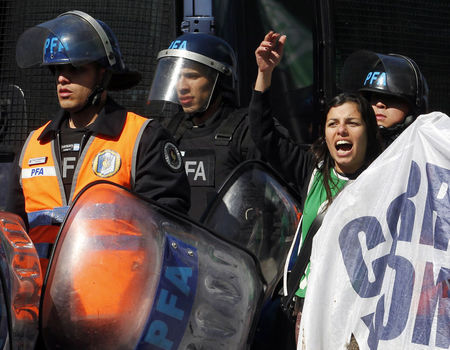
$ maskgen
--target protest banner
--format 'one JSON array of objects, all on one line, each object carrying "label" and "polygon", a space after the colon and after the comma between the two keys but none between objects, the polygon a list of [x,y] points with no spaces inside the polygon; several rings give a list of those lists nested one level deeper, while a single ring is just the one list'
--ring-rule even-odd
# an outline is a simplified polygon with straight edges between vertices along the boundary
[{"label": "protest banner", "polygon": [[352,333],[361,349],[379,350],[390,349],[450,349],[450,254],[449,249],[450,227],[450,118],[443,113],[434,112],[421,116],[352,183],[335,199],[314,239],[311,257],[311,272],[301,321],[298,349],[314,350],[327,349],[347,349]]}]

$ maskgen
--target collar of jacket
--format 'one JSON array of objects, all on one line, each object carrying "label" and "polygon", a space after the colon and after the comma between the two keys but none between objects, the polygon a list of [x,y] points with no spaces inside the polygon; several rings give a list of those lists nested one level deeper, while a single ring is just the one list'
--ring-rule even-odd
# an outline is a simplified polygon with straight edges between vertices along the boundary
[{"label": "collar of jacket", "polygon": [[[93,134],[100,134],[112,137],[119,135],[123,128],[127,114],[127,110],[115,102],[112,98],[108,97],[105,105],[99,113],[98,117],[93,124],[88,127]],[[47,142],[55,138],[57,133],[61,126],[63,121],[69,117],[69,113],[62,109],[61,109],[38,137],[38,141]]]}]

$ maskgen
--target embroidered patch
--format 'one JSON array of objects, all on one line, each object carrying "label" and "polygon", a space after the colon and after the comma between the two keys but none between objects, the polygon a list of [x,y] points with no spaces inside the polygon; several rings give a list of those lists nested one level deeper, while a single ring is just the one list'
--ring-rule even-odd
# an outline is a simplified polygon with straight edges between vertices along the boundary
[{"label": "embroidered patch", "polygon": [[177,147],[171,142],[166,142],[163,147],[164,153],[164,158],[166,162],[169,167],[170,168],[175,171],[179,171],[182,167],[182,161],[181,154]]},{"label": "embroidered patch", "polygon": [[116,152],[112,150],[103,150],[95,156],[92,165],[92,169],[95,174],[100,177],[105,178],[110,177],[117,173],[121,166],[121,159],[120,155]]}]

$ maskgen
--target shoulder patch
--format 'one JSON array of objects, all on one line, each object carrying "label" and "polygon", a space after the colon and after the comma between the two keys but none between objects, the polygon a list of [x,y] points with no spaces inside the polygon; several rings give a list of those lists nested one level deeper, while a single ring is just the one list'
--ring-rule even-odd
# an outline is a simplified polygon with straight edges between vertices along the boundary
[{"label": "shoulder patch", "polygon": [[171,142],[166,142],[163,147],[163,151],[164,159],[166,163],[172,171],[180,171],[182,168],[183,162],[182,164],[182,159],[181,154],[179,150],[175,144]]},{"label": "shoulder patch", "polygon": [[107,149],[102,151],[95,156],[92,163],[92,169],[95,174],[100,177],[105,178],[110,177],[117,173],[121,166],[121,158],[119,154],[115,151]]}]

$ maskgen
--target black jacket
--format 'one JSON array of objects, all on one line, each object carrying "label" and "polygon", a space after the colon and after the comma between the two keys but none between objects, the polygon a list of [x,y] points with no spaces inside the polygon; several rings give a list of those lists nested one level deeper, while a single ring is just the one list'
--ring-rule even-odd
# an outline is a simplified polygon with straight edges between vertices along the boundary
[{"label": "black jacket", "polygon": [[249,118],[251,135],[253,140],[261,153],[268,163],[286,179],[290,183],[297,188],[304,203],[306,198],[308,186],[315,166],[315,159],[313,153],[308,150],[308,145],[300,145],[287,135],[279,131],[275,126],[270,105],[269,91],[268,90],[263,93],[254,90],[249,108]]},{"label": "black jacket", "polygon": [[[187,178],[182,168],[178,170],[174,170],[165,159],[163,147],[167,142],[174,142],[169,132],[156,121],[151,121],[143,132],[139,146],[136,167],[135,184],[131,191],[146,199],[154,200],[158,203],[185,214],[189,210],[190,202],[190,190]],[[94,135],[100,134],[112,137],[117,136],[121,133],[127,113],[126,109],[116,103],[109,97],[106,103],[93,124],[88,127],[87,133]],[[18,163],[19,156],[17,156],[10,188],[8,194],[6,210],[18,214],[27,222],[23,192],[20,183],[20,167]],[[38,137],[41,142],[48,142],[56,138],[62,123],[68,116],[67,112],[61,110]]]},{"label": "black jacket", "polygon": [[223,103],[216,112],[204,124],[197,126],[192,121],[192,117],[181,112],[165,124],[173,134],[184,159],[187,174],[190,182],[192,203],[189,215],[195,219],[200,219],[208,205],[215,197],[218,190],[233,170],[241,163],[247,160],[261,158],[260,154],[250,136],[247,109],[237,109]]}]

